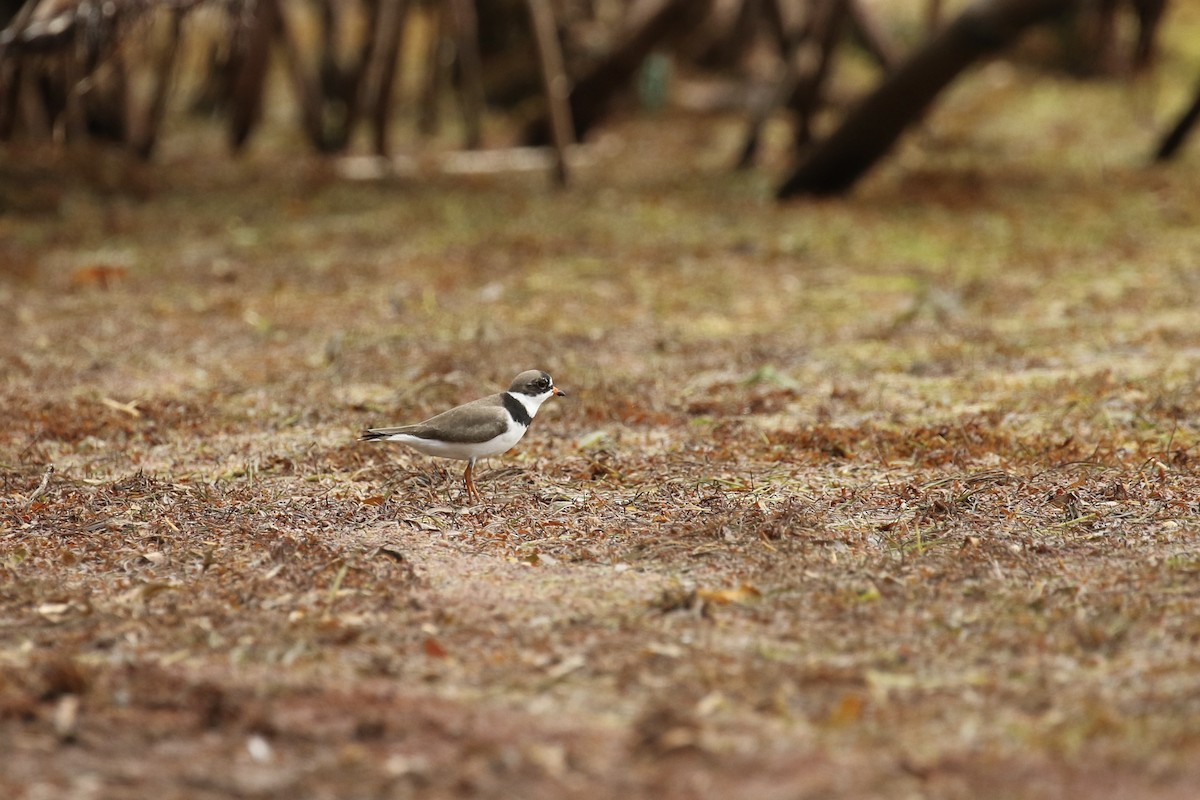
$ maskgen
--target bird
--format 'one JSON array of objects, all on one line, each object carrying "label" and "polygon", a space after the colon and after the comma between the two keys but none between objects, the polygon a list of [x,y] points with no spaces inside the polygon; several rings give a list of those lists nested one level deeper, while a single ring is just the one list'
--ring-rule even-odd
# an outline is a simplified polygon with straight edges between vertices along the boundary
[{"label": "bird", "polygon": [[517,375],[507,390],[452,408],[421,422],[405,426],[367,429],[360,434],[359,441],[392,441],[401,443],[426,455],[467,461],[463,478],[468,501],[477,501],[481,498],[473,480],[473,467],[478,459],[501,454],[509,450],[523,437],[536,413],[544,402],[554,396],[565,397],[567,393],[555,385],[551,376],[542,370],[526,370]]}]

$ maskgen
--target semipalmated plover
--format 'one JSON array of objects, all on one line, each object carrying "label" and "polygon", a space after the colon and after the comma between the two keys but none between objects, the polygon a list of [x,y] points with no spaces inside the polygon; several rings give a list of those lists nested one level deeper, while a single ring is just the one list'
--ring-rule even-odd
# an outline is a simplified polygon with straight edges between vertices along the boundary
[{"label": "semipalmated plover", "polygon": [[397,441],[427,455],[467,461],[464,479],[468,500],[478,500],[479,496],[472,478],[473,467],[477,459],[501,454],[509,450],[521,439],[541,405],[552,396],[566,396],[565,392],[557,388],[549,374],[538,370],[528,370],[516,376],[508,390],[461,405],[416,424],[398,427],[368,429],[361,434],[359,441]]}]

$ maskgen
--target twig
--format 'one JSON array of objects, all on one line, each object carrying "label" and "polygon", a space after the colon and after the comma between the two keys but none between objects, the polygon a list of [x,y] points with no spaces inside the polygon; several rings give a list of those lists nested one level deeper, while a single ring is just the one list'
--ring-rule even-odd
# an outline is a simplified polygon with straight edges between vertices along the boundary
[{"label": "twig", "polygon": [[1049,529],[1063,529],[1094,520],[1099,517],[1099,512],[1093,512],[1088,514],[1076,517],[1049,525]]},{"label": "twig", "polygon": [[340,566],[332,584],[328,592],[328,607],[326,611],[327,615],[331,613],[342,583],[350,567],[348,562],[343,561]]},{"label": "twig", "polygon": [[49,464],[46,468],[39,484],[35,490],[26,498],[24,506],[27,508],[31,506],[36,499],[46,491],[51,477],[55,470],[54,464]]}]

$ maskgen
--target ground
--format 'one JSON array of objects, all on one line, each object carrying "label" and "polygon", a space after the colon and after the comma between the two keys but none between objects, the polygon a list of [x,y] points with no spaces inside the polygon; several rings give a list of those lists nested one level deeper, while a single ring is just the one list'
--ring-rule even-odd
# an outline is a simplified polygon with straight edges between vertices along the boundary
[{"label": "ground", "polygon": [[[1147,168],[1153,135],[1191,83],[1150,111],[1127,109],[1153,87],[1067,81],[992,66],[957,89],[890,162],[847,199],[777,205],[769,194],[779,163],[734,176],[735,120],[670,116],[614,122],[590,147],[574,188],[555,192],[540,173],[354,181],[285,142],[231,162],[213,132],[167,146],[154,167],[136,168],[102,153],[72,154],[86,180],[64,181],[43,151],[8,150],[2,168],[37,185],[0,216],[0,398],[0,795],[17,798],[79,797],[1189,798],[1200,783],[1200,314],[1200,158]],[[360,428],[410,422],[500,387],[524,368],[547,369],[571,397],[548,402],[519,446],[476,471],[483,502],[467,504],[457,464],[355,439]]]}]

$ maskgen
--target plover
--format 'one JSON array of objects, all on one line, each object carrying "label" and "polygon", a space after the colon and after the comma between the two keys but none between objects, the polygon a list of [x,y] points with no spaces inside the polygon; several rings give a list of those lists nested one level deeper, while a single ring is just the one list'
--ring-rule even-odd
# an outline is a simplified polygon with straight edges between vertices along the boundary
[{"label": "plover", "polygon": [[367,429],[360,436],[359,441],[392,441],[399,442],[427,455],[467,461],[464,479],[468,500],[479,500],[479,495],[471,476],[477,459],[501,454],[509,450],[522,438],[541,405],[552,396],[566,396],[565,392],[555,386],[550,374],[539,370],[529,370],[516,375],[508,390],[458,406],[419,423],[397,427]]}]

